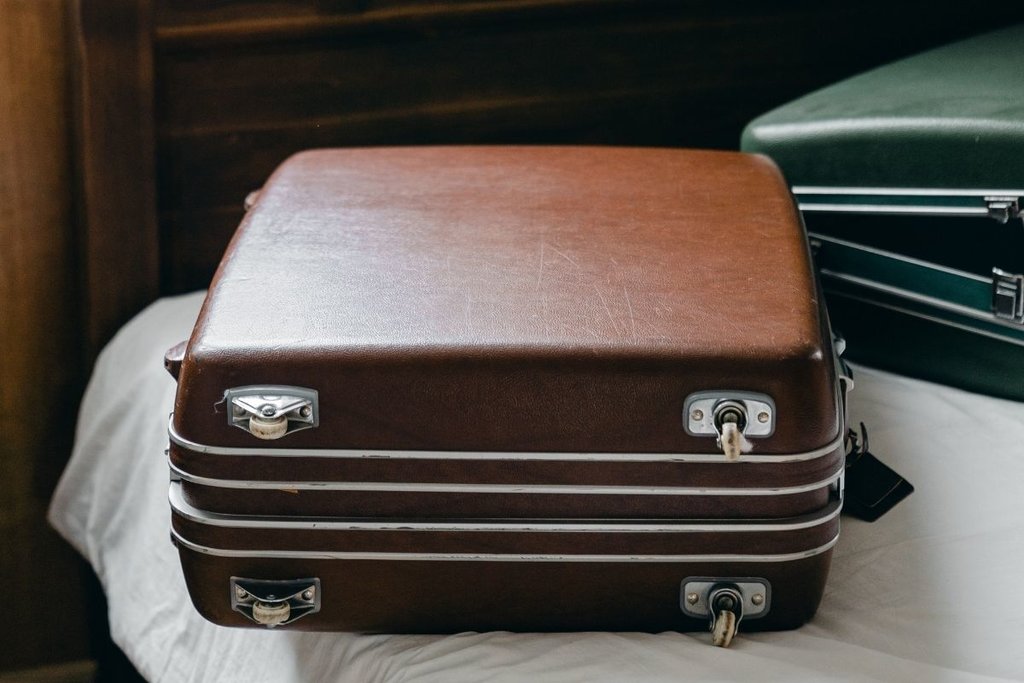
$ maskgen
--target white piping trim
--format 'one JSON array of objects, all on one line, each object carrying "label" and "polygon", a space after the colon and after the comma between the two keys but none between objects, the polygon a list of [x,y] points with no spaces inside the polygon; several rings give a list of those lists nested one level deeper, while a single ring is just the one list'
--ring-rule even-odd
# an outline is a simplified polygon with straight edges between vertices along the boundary
[{"label": "white piping trim", "polygon": [[838,534],[824,545],[805,551],[792,553],[769,555],[722,554],[718,555],[649,555],[571,554],[561,555],[539,554],[449,553],[347,552],[267,550],[233,550],[212,548],[187,541],[172,529],[172,539],[183,548],[204,554],[222,557],[269,559],[403,561],[446,561],[463,562],[467,561],[506,562],[554,562],[591,563],[595,562],[618,563],[640,562],[651,563],[708,563],[715,562],[752,563],[773,563],[794,561],[814,557],[831,549],[839,539]]},{"label": "white piping trim", "polygon": [[940,196],[963,197],[1007,196],[1024,196],[1024,190],[1018,189],[1014,190],[966,189],[942,188],[898,188],[876,187],[854,187],[842,186],[838,187],[816,186],[793,186],[791,190],[793,194],[798,195],[804,194],[811,195],[833,194],[838,195],[868,195],[891,196]]},{"label": "white piping trim", "polygon": [[[175,444],[190,451],[214,455],[264,457],[318,457],[342,459],[443,460],[508,460],[512,461],[623,462],[687,462],[731,465],[737,461],[727,462],[721,453],[684,454],[680,453],[591,453],[569,452],[492,452],[446,451],[326,449],[268,448],[227,447],[206,445],[191,441],[178,434],[174,428],[172,413],[168,427],[169,438]],[[741,455],[737,462],[770,463],[805,461],[829,455],[842,447],[844,436],[842,432],[826,445],[807,452],[777,455]]]},{"label": "white piping trim", "polygon": [[958,207],[940,206],[888,205],[824,203],[797,201],[799,211],[806,212],[861,213],[875,214],[943,216],[988,216],[988,209],[984,207]]},{"label": "white piping trim", "polygon": [[825,524],[838,517],[841,511],[841,501],[834,501],[821,512],[802,516],[791,522],[766,521],[758,523],[747,520],[737,522],[721,521],[714,523],[599,523],[595,522],[583,523],[493,521],[489,522],[457,522],[361,521],[322,517],[237,516],[209,512],[194,507],[185,500],[179,483],[172,483],[169,489],[169,500],[172,511],[187,521],[208,526],[227,528],[266,529],[284,529],[306,531],[402,531],[429,532],[494,532],[641,533],[755,532],[785,532],[811,528]]},{"label": "white piping trim", "polygon": [[190,483],[217,488],[253,490],[320,491],[365,491],[423,493],[561,494],[584,495],[668,495],[691,496],[774,496],[795,494],[816,490],[829,485],[839,477],[845,465],[840,462],[838,470],[822,480],[808,484],[788,487],[760,487],[756,488],[712,487],[562,485],[508,484],[475,484],[415,482],[345,482],[250,480],[209,478],[187,473],[170,463],[171,473],[179,479]]}]

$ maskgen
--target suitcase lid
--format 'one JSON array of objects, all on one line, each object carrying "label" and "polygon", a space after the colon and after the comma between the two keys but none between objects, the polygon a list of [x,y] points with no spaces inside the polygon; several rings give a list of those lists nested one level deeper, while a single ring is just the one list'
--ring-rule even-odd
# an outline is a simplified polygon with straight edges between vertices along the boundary
[{"label": "suitcase lid", "polygon": [[[715,452],[715,439],[686,433],[684,400],[696,392],[721,389],[768,396],[775,412],[754,452],[775,453],[816,449],[837,438],[839,423],[832,353],[801,224],[780,172],[765,158],[726,152],[604,148],[454,147],[309,151],[291,158],[275,172],[248,213],[218,269],[181,366],[174,427],[181,436],[199,443],[233,446],[528,451]],[[310,388],[318,395],[317,426],[267,443],[231,426],[224,392],[230,388],[278,385]]]},{"label": "suitcase lid", "polygon": [[1024,49],[1024,25],[1019,25],[919,54],[850,78],[789,103],[752,121],[743,132],[741,147],[746,151],[763,153],[775,159],[792,185],[849,188],[947,188],[954,197],[963,189],[993,191],[1022,189],[1024,174]]}]

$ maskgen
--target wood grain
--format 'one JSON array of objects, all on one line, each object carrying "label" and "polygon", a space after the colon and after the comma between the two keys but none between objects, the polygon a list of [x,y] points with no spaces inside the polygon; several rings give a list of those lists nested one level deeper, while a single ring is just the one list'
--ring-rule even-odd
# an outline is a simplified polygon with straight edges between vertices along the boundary
[{"label": "wood grain", "polygon": [[81,293],[88,358],[92,357],[123,323],[158,295],[159,261],[155,211],[152,80],[151,7],[145,0],[76,0],[72,6],[72,31],[75,66],[75,99],[79,240],[82,256]]},{"label": "wood grain", "polygon": [[71,178],[65,6],[61,0],[0,0],[0,320],[0,483],[0,539],[0,586],[6,586],[0,636],[0,670],[83,657],[88,650],[79,558],[45,525],[44,514],[51,490],[69,452],[81,377],[75,274],[75,257],[71,213]]}]

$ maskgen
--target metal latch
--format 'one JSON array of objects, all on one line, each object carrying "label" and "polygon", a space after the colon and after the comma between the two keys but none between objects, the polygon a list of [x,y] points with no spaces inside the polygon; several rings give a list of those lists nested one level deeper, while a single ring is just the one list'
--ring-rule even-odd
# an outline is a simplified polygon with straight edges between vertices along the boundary
[{"label": "metal latch", "polygon": [[228,423],[249,432],[260,439],[271,440],[280,438],[292,432],[319,426],[318,391],[301,387],[268,385],[263,386],[247,386],[230,389],[225,392],[225,400],[228,405]]},{"label": "metal latch", "polygon": [[238,577],[230,577],[231,605],[232,609],[244,615],[257,624],[270,628],[289,624],[303,617],[320,611],[320,580],[316,578],[289,580],[261,580]]},{"label": "metal latch", "polygon": [[1015,196],[986,196],[984,199],[989,216],[1001,223],[1005,224],[1010,220],[1020,217],[1020,211],[1019,198]]},{"label": "metal latch", "polygon": [[992,309],[995,317],[1019,323],[1024,323],[1024,275],[1009,273],[993,267],[993,286]]},{"label": "metal latch", "polygon": [[775,408],[773,400],[768,395],[742,391],[715,391],[696,392],[688,396],[684,402],[683,422],[687,433],[696,436],[716,436],[716,442],[728,461],[736,461],[743,452],[751,451],[752,445],[746,438],[764,438],[774,434],[775,420]]},{"label": "metal latch", "polygon": [[764,616],[769,612],[771,597],[770,583],[766,579],[747,577],[742,578],[688,577],[681,583],[680,606],[685,615],[696,618],[708,619],[713,642],[716,646],[728,647],[737,633],[740,622],[744,619],[756,619]]}]

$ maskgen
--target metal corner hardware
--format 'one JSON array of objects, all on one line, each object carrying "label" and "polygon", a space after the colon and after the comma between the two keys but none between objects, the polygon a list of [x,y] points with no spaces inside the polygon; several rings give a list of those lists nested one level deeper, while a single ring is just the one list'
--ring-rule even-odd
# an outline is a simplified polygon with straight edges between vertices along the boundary
[{"label": "metal corner hardware", "polygon": [[1020,198],[1016,196],[985,196],[984,199],[989,217],[1003,224],[1007,223],[1009,220],[1021,217],[1020,210]]},{"label": "metal corner hardware", "polygon": [[1024,324],[1024,274],[1017,274],[1006,272],[998,268],[993,268],[992,311],[996,318]]},{"label": "metal corner hardware", "polygon": [[287,625],[303,617],[320,611],[321,603],[321,587],[319,578],[312,578],[289,580],[260,580],[232,576],[230,580],[230,597],[232,610],[239,612],[257,624],[270,628]]},{"label": "metal corner hardware", "polygon": [[240,428],[263,440],[274,440],[296,431],[317,427],[319,423],[318,392],[307,388],[271,385],[255,385],[229,389],[225,393],[225,401],[229,407],[227,419],[229,425]]}]

